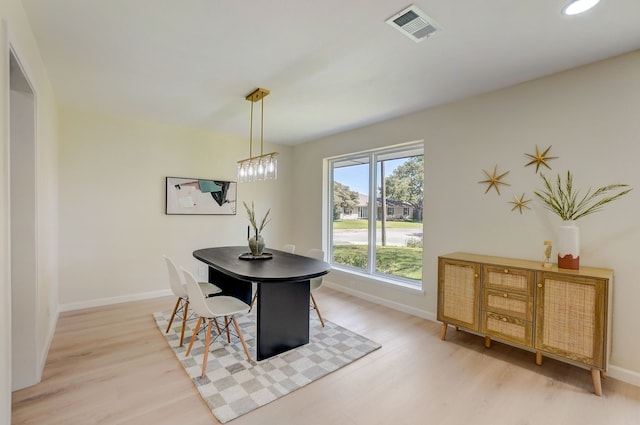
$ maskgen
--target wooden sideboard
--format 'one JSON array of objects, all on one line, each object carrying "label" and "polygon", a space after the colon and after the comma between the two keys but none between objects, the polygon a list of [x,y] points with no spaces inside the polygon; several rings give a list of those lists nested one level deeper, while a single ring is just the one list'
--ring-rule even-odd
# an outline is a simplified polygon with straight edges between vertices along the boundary
[{"label": "wooden sideboard", "polygon": [[443,323],[441,337],[445,341],[448,325],[483,336],[488,349],[492,339],[536,353],[536,364],[541,365],[543,355],[591,370],[595,395],[602,395],[601,378],[607,371],[609,357],[611,330],[611,312],[613,271],[609,269],[582,267],[578,270],[558,269],[556,265],[546,269],[540,262],[464,253],[454,253],[438,257],[438,300],[437,319]]}]

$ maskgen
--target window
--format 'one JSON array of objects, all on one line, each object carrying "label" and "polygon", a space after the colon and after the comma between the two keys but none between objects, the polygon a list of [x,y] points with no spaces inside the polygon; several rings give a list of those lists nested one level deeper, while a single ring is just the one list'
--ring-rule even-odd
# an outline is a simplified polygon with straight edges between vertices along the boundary
[{"label": "window", "polygon": [[343,270],[367,274],[381,278],[385,281],[406,286],[420,287],[422,278],[423,222],[422,212],[423,206],[424,162],[423,147],[421,143],[332,158],[329,162],[329,187],[333,188],[328,204],[330,221],[328,238],[329,258],[332,265]]}]

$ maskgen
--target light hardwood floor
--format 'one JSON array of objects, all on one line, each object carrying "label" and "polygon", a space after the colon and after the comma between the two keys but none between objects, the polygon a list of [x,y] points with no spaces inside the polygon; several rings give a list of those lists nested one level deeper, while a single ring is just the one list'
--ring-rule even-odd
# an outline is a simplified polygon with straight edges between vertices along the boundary
[{"label": "light hardwood floor", "polygon": [[[640,425],[640,388],[609,378],[603,380],[603,397],[593,395],[591,377],[588,371],[547,359],[541,367],[535,365],[533,354],[497,343],[485,350],[482,338],[450,329],[446,341],[440,341],[440,324],[395,311],[324,287],[317,295],[324,317],[381,343],[381,349],[299,390],[233,421],[233,425],[268,424],[385,424],[492,425],[577,424]],[[41,384],[13,393],[12,424],[82,424],[218,424],[186,375],[155,324],[151,313],[172,308],[175,299],[167,297],[61,314]]]}]

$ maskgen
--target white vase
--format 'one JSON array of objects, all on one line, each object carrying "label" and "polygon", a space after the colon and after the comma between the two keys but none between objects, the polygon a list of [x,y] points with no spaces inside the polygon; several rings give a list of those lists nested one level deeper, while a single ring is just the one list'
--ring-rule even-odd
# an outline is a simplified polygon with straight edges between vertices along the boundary
[{"label": "white vase", "polygon": [[579,228],[576,226],[574,221],[564,221],[562,225],[559,227],[558,238],[558,246],[557,250],[558,254],[558,267],[560,268],[577,270],[579,268],[580,240]]}]

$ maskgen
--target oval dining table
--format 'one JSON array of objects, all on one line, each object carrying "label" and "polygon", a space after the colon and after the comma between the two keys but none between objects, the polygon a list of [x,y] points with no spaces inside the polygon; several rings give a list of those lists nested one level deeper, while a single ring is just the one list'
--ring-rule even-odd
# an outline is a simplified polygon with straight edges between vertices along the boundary
[{"label": "oval dining table", "polygon": [[200,249],[193,252],[194,257],[208,265],[208,281],[219,287],[222,291],[219,295],[231,295],[250,305],[252,294],[252,281],[257,284],[257,313],[256,357],[259,361],[309,343],[309,315],[310,279],[328,274],[331,266],[326,262],[308,257],[272,249],[265,249],[265,256],[254,260],[248,253],[247,246],[225,246]]}]

